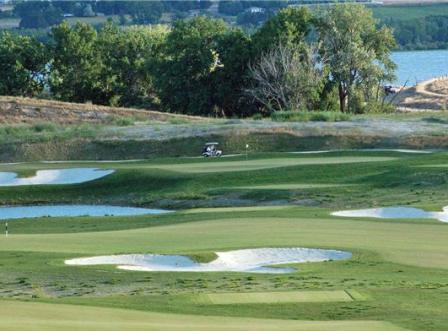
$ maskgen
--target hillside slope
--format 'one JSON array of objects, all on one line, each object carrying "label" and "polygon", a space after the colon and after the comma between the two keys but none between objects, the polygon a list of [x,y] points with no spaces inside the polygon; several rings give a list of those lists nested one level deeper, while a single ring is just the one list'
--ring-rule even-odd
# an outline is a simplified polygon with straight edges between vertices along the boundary
[{"label": "hillside slope", "polygon": [[142,121],[166,121],[170,119],[201,120],[199,117],[180,115],[140,109],[111,107],[88,104],[70,103],[50,100],[16,97],[4,96],[0,96],[0,123],[7,124],[26,123],[30,124],[32,123],[50,121],[54,123],[65,124],[86,123],[110,123],[114,118],[127,117]]}]

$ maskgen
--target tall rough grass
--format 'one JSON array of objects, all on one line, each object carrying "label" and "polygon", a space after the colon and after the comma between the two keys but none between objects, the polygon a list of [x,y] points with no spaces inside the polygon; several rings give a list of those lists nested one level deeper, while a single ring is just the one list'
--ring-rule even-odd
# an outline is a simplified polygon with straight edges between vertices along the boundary
[{"label": "tall rough grass", "polygon": [[272,114],[270,118],[274,121],[283,122],[303,122],[314,121],[331,122],[346,121],[350,119],[349,115],[338,112],[326,111],[315,111],[311,112],[297,111],[280,111]]},{"label": "tall rough grass", "polygon": [[29,142],[44,142],[54,140],[63,140],[75,138],[92,138],[97,136],[99,127],[96,125],[90,124],[86,124],[67,126],[60,125],[48,122],[43,122],[30,125],[25,124],[17,125],[4,125],[0,126],[0,143]]}]

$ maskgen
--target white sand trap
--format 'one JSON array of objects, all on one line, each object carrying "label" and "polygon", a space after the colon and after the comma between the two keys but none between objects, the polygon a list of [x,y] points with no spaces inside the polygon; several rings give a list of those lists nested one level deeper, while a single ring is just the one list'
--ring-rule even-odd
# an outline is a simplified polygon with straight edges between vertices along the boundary
[{"label": "white sand trap", "polygon": [[18,177],[17,173],[11,172],[0,172],[0,186],[14,186],[31,185],[54,184],[76,184],[90,181],[104,177],[114,172],[114,170],[108,170],[93,168],[72,168],[70,169],[38,170],[35,176],[22,178]]},{"label": "white sand trap", "polygon": [[318,262],[347,259],[351,257],[351,253],[342,251],[304,248],[260,248],[256,249],[246,249],[223,252],[216,252],[218,257],[214,261],[207,263],[199,263],[186,256],[174,255],[138,254],[102,256],[72,259],[64,261],[68,265],[76,265],[80,266],[95,265],[116,265],[120,269],[138,271],[161,271],[184,272],[241,272],[264,273],[286,273],[295,271],[295,268],[275,268],[267,266],[274,265],[313,262]]},{"label": "white sand trap", "polygon": [[355,210],[339,211],[331,213],[335,216],[348,217],[366,217],[377,218],[400,219],[420,219],[425,218],[432,219],[436,219],[443,222],[448,222],[448,207],[444,207],[442,212],[428,212],[418,208],[408,207],[386,207],[384,208],[376,208]]},{"label": "white sand trap", "polygon": [[0,220],[7,219],[35,218],[42,217],[67,217],[90,216],[125,216],[134,215],[161,214],[171,212],[166,210],[129,207],[112,206],[104,205],[43,205],[41,206],[27,206],[5,207],[0,207]]}]

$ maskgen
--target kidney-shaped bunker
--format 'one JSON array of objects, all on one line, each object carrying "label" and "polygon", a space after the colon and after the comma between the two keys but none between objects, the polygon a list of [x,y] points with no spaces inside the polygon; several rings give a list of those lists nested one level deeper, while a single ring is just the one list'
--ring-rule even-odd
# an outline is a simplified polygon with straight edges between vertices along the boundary
[{"label": "kidney-shaped bunker", "polygon": [[102,256],[70,259],[64,262],[68,265],[76,265],[80,266],[93,265],[117,265],[119,269],[139,271],[162,271],[185,272],[226,272],[230,271],[235,272],[269,273],[286,273],[294,271],[294,268],[284,268],[268,267],[275,265],[312,262],[322,262],[332,260],[339,260],[351,258],[352,254],[348,252],[333,250],[302,248],[268,248],[246,249],[223,252],[216,252],[217,257],[214,261],[207,263],[198,263],[186,256],[174,255],[144,254],[134,254]]}]

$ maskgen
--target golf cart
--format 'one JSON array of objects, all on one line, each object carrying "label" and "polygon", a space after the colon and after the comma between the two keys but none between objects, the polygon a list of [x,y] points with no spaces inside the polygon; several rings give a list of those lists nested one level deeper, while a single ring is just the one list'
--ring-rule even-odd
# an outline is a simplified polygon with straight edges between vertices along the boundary
[{"label": "golf cart", "polygon": [[202,152],[202,156],[207,157],[220,157],[222,154],[222,150],[218,150],[217,148],[218,144],[217,142],[210,142],[205,144]]}]

